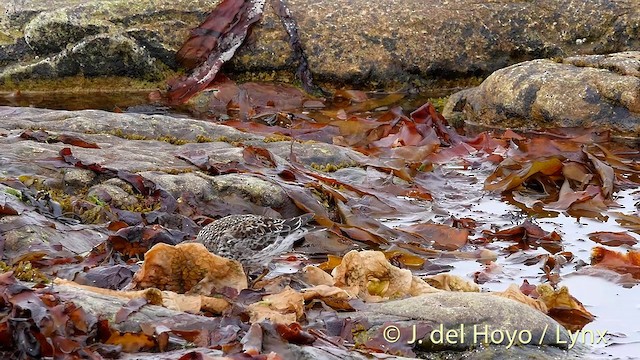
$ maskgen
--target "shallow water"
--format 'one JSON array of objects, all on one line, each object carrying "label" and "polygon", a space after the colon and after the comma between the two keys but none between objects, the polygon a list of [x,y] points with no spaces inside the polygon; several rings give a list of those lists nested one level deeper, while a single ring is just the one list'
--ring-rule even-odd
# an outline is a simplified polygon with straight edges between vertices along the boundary
[{"label": "shallow water", "polygon": [[[611,247],[593,242],[588,237],[589,233],[599,231],[626,232],[640,240],[640,235],[629,231],[615,222],[615,218],[611,216],[604,222],[587,218],[578,219],[559,212],[555,217],[538,218],[535,222],[546,231],[557,231],[562,237],[563,250],[572,252],[574,256],[572,261],[561,268],[561,280],[558,285],[568,287],[570,294],[582,302],[586,309],[597,317],[585,327],[582,332],[607,333],[606,341],[599,341],[599,336],[592,338],[586,335],[583,342],[591,348],[590,358],[617,358],[628,359],[637,358],[640,354],[640,286],[625,286],[597,276],[584,275],[575,266],[581,262],[589,264],[591,248],[597,245],[624,253],[629,247]],[[452,184],[440,188],[432,193],[437,197],[436,203],[458,218],[469,217],[486,224],[480,226],[476,234],[492,225],[508,228],[518,224],[527,216],[518,207],[507,202],[498,195],[489,194],[482,190],[487,171],[450,169],[434,171],[453,171],[456,176],[450,176]],[[547,254],[543,248],[523,250],[508,257],[499,251],[512,243],[494,242],[486,246],[500,254],[496,263],[501,266],[502,273],[492,277],[490,281],[480,285],[483,290],[494,291],[505,291],[510,284],[521,285],[525,278],[532,284],[543,283],[543,273],[538,263],[531,266],[522,264],[518,255],[525,254]],[[468,279],[473,277],[474,273],[484,270],[485,266],[478,261],[446,258],[433,260],[442,265],[453,265],[452,273]],[[638,188],[617,192],[617,201],[622,207],[613,210],[629,214],[637,211],[636,205]],[[461,192],[454,189],[464,189],[462,202]]]},{"label": "shallow water", "polygon": [[[599,358],[633,358],[640,354],[640,286],[623,286],[614,276],[609,279],[587,274],[577,265],[590,263],[590,251],[596,245],[626,253],[627,247],[608,247],[589,240],[588,234],[597,231],[626,232],[640,240],[640,236],[620,226],[611,215],[605,222],[588,218],[577,219],[562,213],[545,214],[536,214],[535,222],[546,231],[557,231],[562,237],[563,250],[573,252],[574,258],[560,270],[561,279],[559,285],[568,287],[571,294],[583,303],[587,310],[595,315],[596,319],[585,327],[584,331],[607,332],[607,343],[592,343],[586,339],[592,350],[590,357]],[[495,166],[482,161],[481,155],[473,161],[481,164],[478,168],[466,169],[455,164],[438,166],[433,170],[433,186],[428,189],[434,197],[434,203],[425,204],[425,212],[417,214],[411,218],[397,218],[385,222],[388,226],[406,225],[416,221],[423,221],[433,218],[436,223],[452,214],[457,218],[472,218],[480,224],[473,235],[469,236],[472,240],[481,236],[481,231],[494,225],[502,229],[520,224],[528,216],[523,210],[499,195],[483,191],[483,182]],[[27,106],[70,110],[93,109],[124,111],[128,109],[138,112],[154,111],[171,113],[171,109],[149,106],[148,91],[131,93],[71,93],[44,94],[40,93],[0,94],[0,105]],[[521,285],[524,279],[535,285],[545,281],[539,264],[523,265],[523,259],[548,252],[542,248],[525,250],[510,255],[504,249],[512,243],[495,241],[484,245],[469,244],[463,251],[472,251],[476,249],[489,249],[498,255],[496,263],[500,266],[498,273],[491,273],[489,281],[481,284],[481,288],[490,291],[503,291],[511,284]],[[452,268],[450,272],[468,279],[473,279],[476,272],[486,271],[486,265],[472,259],[452,257],[430,259],[433,264]],[[622,207],[612,210],[630,214],[637,213],[638,189],[619,191],[615,196]],[[420,105],[425,98],[434,94],[423,94],[423,96],[404,99],[404,109],[412,109]],[[438,212],[445,215],[432,215]]]},{"label": "shallow water", "polygon": [[141,105],[149,103],[148,95],[150,91],[123,92],[104,92],[100,91],[82,92],[57,92],[53,93],[35,92],[5,93],[0,92],[0,105],[6,106],[29,107],[44,108],[60,110],[77,110],[92,109],[110,111],[124,110],[129,107]]}]

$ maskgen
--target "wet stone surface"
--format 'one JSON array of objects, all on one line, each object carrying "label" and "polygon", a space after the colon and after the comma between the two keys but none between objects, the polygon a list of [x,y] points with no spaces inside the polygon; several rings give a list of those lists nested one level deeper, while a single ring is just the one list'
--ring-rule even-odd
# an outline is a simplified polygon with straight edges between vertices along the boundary
[{"label": "wet stone surface", "polygon": [[517,64],[497,71],[490,76],[478,87],[465,90],[452,95],[445,107],[443,114],[448,118],[460,117],[471,123],[503,128],[598,127],[610,130],[618,136],[638,138],[640,132],[640,52],[631,51],[606,55],[577,56],[565,58],[561,61],[537,60]]},{"label": "wet stone surface", "polygon": [[[297,26],[312,71],[319,79],[337,87],[341,84],[391,89],[405,84],[425,88],[434,80],[466,79],[488,75],[499,68],[535,58],[634,50],[638,46],[637,1],[566,1],[551,4],[545,1],[495,1],[484,4],[469,0],[437,1],[401,0],[387,1],[372,8],[367,1],[318,1],[296,0],[287,2]],[[174,56],[191,29],[197,26],[219,1],[159,1],[138,3],[133,7],[129,1],[104,2],[12,1],[0,6],[0,12],[9,14],[0,24],[0,65],[5,67],[0,73],[2,83],[83,74],[90,76],[131,76],[144,80],[160,81],[166,69],[177,69]],[[273,10],[267,5],[261,22],[257,24],[251,37],[230,63],[229,69],[237,73],[250,73],[254,79],[273,80],[291,80],[295,71],[286,34]]]}]

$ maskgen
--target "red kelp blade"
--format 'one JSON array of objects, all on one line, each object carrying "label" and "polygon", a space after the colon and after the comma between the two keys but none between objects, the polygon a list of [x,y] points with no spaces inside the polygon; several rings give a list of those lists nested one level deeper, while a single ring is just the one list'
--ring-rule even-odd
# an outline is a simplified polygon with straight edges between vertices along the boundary
[{"label": "red kelp blade", "polygon": [[600,178],[603,196],[606,198],[610,198],[613,192],[615,176],[614,169],[610,166],[604,162],[600,160],[592,154],[583,149],[583,151],[587,156],[592,163],[595,168],[596,172]]},{"label": "red kelp blade", "polygon": [[276,324],[275,328],[279,335],[290,343],[299,344],[309,344],[313,343],[316,339],[316,337],[304,330],[302,328],[300,324],[295,322],[288,325],[280,324]]},{"label": "red kelp blade", "polygon": [[198,28],[194,29],[191,36],[179,51],[178,56],[179,61],[190,67],[195,67],[190,76],[170,81],[168,95],[170,103],[177,104],[186,102],[189,98],[205,88],[211,83],[224,63],[232,58],[236,51],[244,41],[252,24],[260,20],[266,0],[223,0]]},{"label": "red kelp blade", "polygon": [[[568,210],[573,204],[578,203],[585,202],[594,198],[601,193],[600,188],[591,184],[584,189],[586,190],[576,191],[572,189],[568,180],[565,180],[560,190],[558,200],[547,204],[544,208],[546,209],[561,210]],[[605,210],[606,208],[593,208],[593,210]]]},{"label": "red kelp blade", "polygon": [[293,57],[298,63],[296,74],[300,80],[304,89],[309,92],[322,91],[313,84],[313,79],[311,71],[301,43],[300,37],[297,30],[298,28],[296,21],[291,15],[291,11],[282,0],[272,0],[270,4],[280,19],[289,38],[289,43],[293,51]]},{"label": "red kelp blade", "polygon": [[332,138],[338,134],[338,128],[324,124],[318,124],[300,120],[294,121],[290,127],[282,127],[277,125],[271,126],[264,124],[253,122],[248,122],[237,120],[231,120],[221,123],[224,125],[230,126],[238,130],[267,136],[280,135],[290,136],[298,140],[313,140],[327,143],[331,143]]},{"label": "red kelp blade", "polygon": [[426,261],[425,259],[414,254],[405,251],[399,250],[391,250],[384,252],[386,258],[392,263],[397,262],[407,267],[411,267],[419,269],[423,267]]},{"label": "red kelp blade", "polygon": [[554,254],[562,250],[561,238],[559,234],[554,231],[550,233],[546,232],[537,225],[526,219],[521,225],[495,232],[488,230],[484,230],[483,233],[489,238],[506,240],[518,242],[520,247],[524,249],[531,247],[535,248],[540,246],[551,253]]},{"label": "red kelp blade", "polygon": [[179,243],[186,239],[187,235],[179,230],[163,228],[165,227],[156,224],[146,226],[142,224],[121,229],[116,232],[117,233],[108,237],[108,242],[114,250],[129,257],[143,256],[145,252],[158,243],[164,243],[174,245]]},{"label": "red kelp blade", "polygon": [[[631,173],[636,175],[635,180],[636,184],[638,181],[637,175],[640,174],[640,165],[637,161],[629,160],[617,155],[613,152],[601,145],[595,144],[603,153],[606,159],[606,163],[612,167],[619,172],[626,172]],[[620,149],[618,150],[629,155],[637,157],[640,153],[637,149]]]},{"label": "red kelp blade", "polygon": [[539,300],[542,300],[548,309],[548,315],[557,321],[567,329],[571,331],[577,331],[581,329],[587,324],[594,320],[593,314],[586,310],[582,303],[569,293],[568,288],[564,286],[558,290],[554,290],[550,285],[546,284],[536,287],[540,294]]},{"label": "red kelp blade", "polygon": [[112,265],[97,266],[80,273],[76,275],[73,279],[76,283],[108,289],[118,290],[124,288],[131,280],[138,266],[133,265],[129,265],[118,264]]},{"label": "red kelp blade", "polygon": [[640,216],[630,215],[625,214],[620,212],[612,212],[617,217],[616,222],[625,227],[636,233],[640,234]]},{"label": "red kelp blade", "polygon": [[71,359],[82,358],[99,358],[88,345],[88,341],[93,341],[93,337],[86,336],[95,331],[97,323],[95,317],[89,314],[71,302],[65,302],[49,289],[36,291],[20,284],[13,276],[12,271],[0,275],[0,297],[3,303],[4,320],[0,322],[0,349],[13,351],[15,356],[22,358],[38,358],[47,357]]},{"label": "red kelp blade", "polygon": [[190,36],[177,53],[176,58],[179,63],[187,68],[192,69],[202,64],[207,58],[210,52],[217,48],[220,43],[220,37],[232,28],[235,17],[243,9],[244,1],[239,1],[225,0],[220,3],[197,28],[192,30]]},{"label": "red kelp blade", "polygon": [[581,144],[570,140],[551,140],[547,138],[531,138],[521,141],[513,141],[517,146],[517,150],[513,151],[511,155],[521,160],[530,159],[528,160],[552,157],[563,156],[572,160],[576,161],[582,158],[584,154],[581,154]]},{"label": "red kelp blade", "polygon": [[589,238],[593,241],[597,242],[604,245],[611,246],[616,246],[625,245],[632,246],[638,243],[637,239],[627,233],[623,232],[595,232],[589,234]]},{"label": "red kelp blade", "polygon": [[445,250],[457,250],[467,243],[469,232],[465,229],[458,229],[447,225],[427,223],[420,223],[401,228],[399,229],[418,236],[428,241],[432,241],[435,248]]},{"label": "red kelp blade", "polygon": [[43,130],[31,131],[33,130],[26,130],[20,134],[20,138],[36,141],[36,142],[53,143],[61,142],[67,144],[85,148],[100,148],[97,144],[89,142],[83,139],[73,135],[62,134],[56,135],[51,135],[47,132]]},{"label": "red kelp blade", "polygon": [[465,137],[460,135],[452,128],[447,125],[449,125],[444,117],[436,111],[435,107],[430,103],[426,103],[426,104],[415,110],[410,115],[414,122],[418,124],[423,124],[432,127],[444,145],[454,145],[466,141]]},{"label": "red kelp blade", "polygon": [[490,191],[495,191],[504,192],[515,188],[519,186],[529,178],[538,173],[549,176],[560,172],[562,168],[562,163],[558,158],[552,157],[552,158],[522,162],[522,163],[510,158],[505,159],[491,175],[486,179],[484,189]]},{"label": "red kelp blade", "polygon": [[600,247],[596,247],[592,249],[591,260],[592,265],[609,269],[621,274],[631,274],[636,279],[640,279],[640,252],[631,250],[629,250],[626,255],[619,252],[613,251]]},{"label": "red kelp blade", "polygon": [[260,167],[270,167],[274,168],[278,166],[272,153],[268,150],[260,147],[252,146],[248,146],[243,149],[243,158],[247,165],[255,166]]},{"label": "red kelp blade", "polygon": [[582,127],[562,127],[558,128],[549,128],[525,132],[528,137],[543,136],[546,138],[555,139],[566,139],[574,142],[588,144],[609,142],[611,138],[610,130],[604,130],[600,128],[596,128],[590,127],[586,128]]}]

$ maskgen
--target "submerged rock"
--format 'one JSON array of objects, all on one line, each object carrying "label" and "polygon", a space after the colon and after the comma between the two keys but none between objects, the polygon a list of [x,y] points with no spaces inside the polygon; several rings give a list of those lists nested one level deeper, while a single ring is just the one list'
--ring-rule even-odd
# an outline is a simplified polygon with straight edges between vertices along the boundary
[{"label": "submerged rock", "polygon": [[537,60],[520,63],[497,71],[487,78],[480,86],[459,92],[451,96],[443,112],[446,118],[462,117],[467,122],[493,127],[506,128],[582,127],[598,127],[612,130],[614,134],[621,136],[640,137],[640,61],[640,51],[631,51],[606,55],[579,56],[569,57],[558,62],[550,60]]}]

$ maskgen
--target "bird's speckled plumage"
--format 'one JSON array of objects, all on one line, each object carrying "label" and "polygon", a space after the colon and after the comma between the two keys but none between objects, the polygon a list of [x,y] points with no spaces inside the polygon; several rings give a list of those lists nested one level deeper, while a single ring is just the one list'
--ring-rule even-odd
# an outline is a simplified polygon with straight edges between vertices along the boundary
[{"label": "bird's speckled plumage", "polygon": [[295,241],[303,237],[309,230],[307,223],[313,218],[313,214],[307,214],[287,219],[281,219],[255,215],[231,215],[216,220],[202,228],[195,241],[200,242],[211,252],[224,257],[238,260],[246,267],[265,266],[275,257],[291,249]]}]

